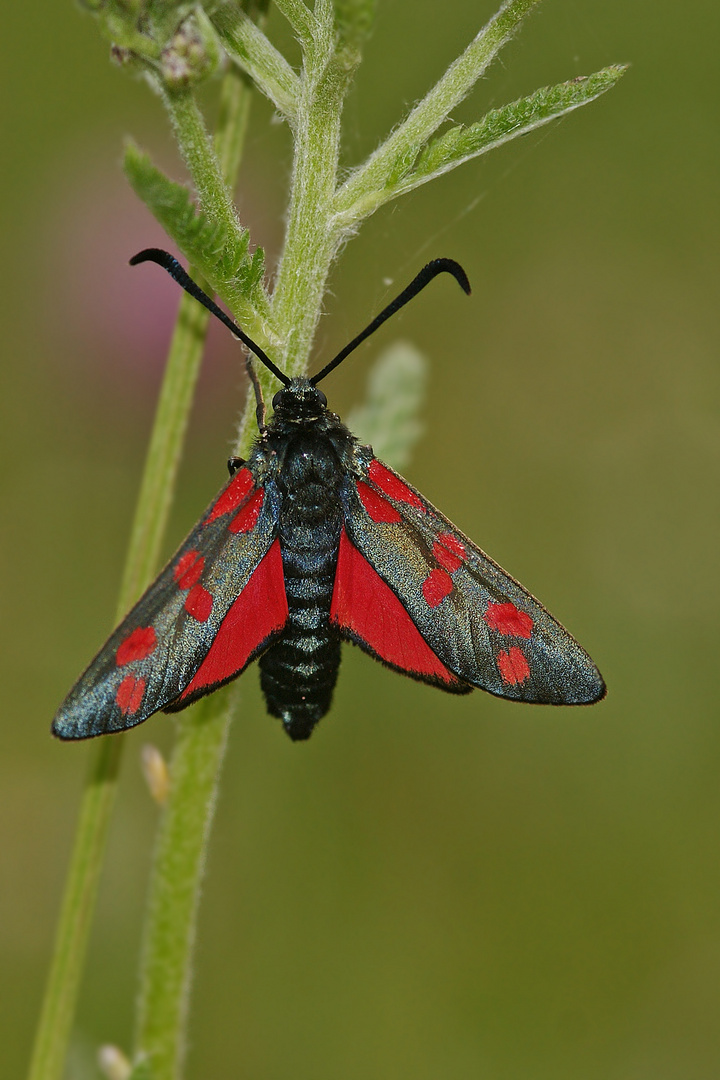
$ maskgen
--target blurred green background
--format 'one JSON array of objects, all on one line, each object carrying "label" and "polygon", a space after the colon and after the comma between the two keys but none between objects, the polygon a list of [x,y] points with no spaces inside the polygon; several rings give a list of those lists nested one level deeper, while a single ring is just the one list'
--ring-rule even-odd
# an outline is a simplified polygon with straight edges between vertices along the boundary
[{"label": "blurred green background", "polygon": [[[707,2],[547,0],[456,116],[465,120],[533,89],[622,60],[634,65],[615,90],[562,122],[464,167],[375,216],[346,251],[332,279],[317,348],[331,356],[428,257],[447,254],[463,262],[474,285],[471,301],[438,284],[326,385],[333,406],[345,413],[360,397],[376,349],[401,335],[433,358],[426,434],[407,473],[412,482],[547,604],[594,656],[610,687],[607,702],[585,711],[521,708],[481,694],[458,700],[400,678],[347,647],[334,708],[309,744],[292,745],[263,710],[254,669],[244,676],[208,864],[199,934],[188,1069],[191,1079],[451,1080],[713,1080],[720,1075],[720,725],[718,721],[719,212],[720,8]],[[130,133],[178,178],[182,175],[157,98],[111,65],[91,19],[71,4],[5,5],[2,36],[2,394],[2,724],[0,728],[0,1076],[23,1076],[44,980],[89,748],[53,742],[48,724],[60,699],[110,629],[142,461],[177,295],[171,283],[126,267],[131,253],[164,237],[127,188],[119,169],[122,139]],[[157,716],[131,735],[79,1010],[72,1077],[92,1077],[97,1043],[130,1044],[139,932],[156,814],[138,773],[140,747],[149,740],[169,750],[173,720]],[[439,75],[496,7],[492,0],[437,3],[384,0],[346,116],[346,162],[358,161]],[[231,344],[213,331],[167,546],[169,554],[220,485],[244,384]],[[287,136],[261,101],[254,110],[238,197],[243,220],[275,257],[289,164]],[[276,16],[270,33],[288,38]]]}]

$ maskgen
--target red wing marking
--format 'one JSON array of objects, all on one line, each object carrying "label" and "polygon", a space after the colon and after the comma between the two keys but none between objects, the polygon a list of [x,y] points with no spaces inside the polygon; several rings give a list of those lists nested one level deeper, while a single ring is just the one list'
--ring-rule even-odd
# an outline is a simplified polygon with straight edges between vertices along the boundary
[{"label": "red wing marking", "polygon": [[180,700],[198,691],[224,682],[243,670],[254,653],[271,634],[284,626],[287,619],[288,609],[279,541],[276,539],[264,557],[253,572],[246,586],[233,603],[223,621],[203,662],[190,683],[180,696]]},{"label": "red wing marking", "polygon": [[463,559],[451,551],[439,541],[435,541],[433,545],[433,556],[443,569],[450,573],[458,569],[463,564]]},{"label": "red wing marking", "polygon": [[156,633],[153,627],[136,627],[119,646],[116,653],[116,666],[123,666],[133,661],[143,659],[150,655],[156,647],[157,643]]},{"label": "red wing marking", "polygon": [[369,477],[385,494],[392,498],[406,503],[420,510],[425,510],[423,502],[408,486],[376,459],[373,459],[368,470]]},{"label": "red wing marking", "polygon": [[211,613],[213,605],[213,596],[202,585],[196,584],[191,590],[185,600],[184,607],[187,612],[197,621],[202,623],[206,622]]},{"label": "red wing marking", "polygon": [[233,533],[243,533],[251,531],[255,527],[264,499],[264,489],[258,489],[252,496],[241,510],[237,513],[228,526],[228,530]]},{"label": "red wing marking", "polygon": [[446,549],[454,554],[461,559],[464,559],[466,555],[466,549],[463,543],[455,536],[451,533],[446,531],[438,535],[438,542],[443,545]]},{"label": "red wing marking", "polygon": [[132,715],[137,712],[141,705],[146,683],[144,678],[129,674],[124,677],[116,691],[115,700],[123,715]]},{"label": "red wing marking", "polygon": [[444,569],[433,569],[423,583],[422,587],[423,595],[428,605],[433,608],[438,606],[443,599],[452,592],[453,586],[452,578]]},{"label": "red wing marking", "polygon": [[212,508],[204,524],[209,524],[217,518],[238,508],[244,499],[252,489],[254,484],[253,478],[249,469],[243,468],[237,472],[228,486],[221,494]]},{"label": "red wing marking", "polygon": [[512,602],[504,603],[489,603],[483,618],[489,627],[501,634],[529,639],[532,633],[533,621],[530,615],[517,609]]},{"label": "red wing marking", "polygon": [[359,496],[367,513],[374,522],[383,523],[399,523],[402,519],[400,513],[385,499],[378,495],[375,491],[362,481],[358,481],[356,485]]},{"label": "red wing marking", "polygon": [[524,681],[529,677],[530,669],[527,660],[519,648],[513,646],[506,652],[499,652],[496,658],[497,666],[503,680],[506,684],[515,685]]},{"label": "red wing marking", "polygon": [[199,580],[202,574],[205,563],[204,557],[196,550],[192,550],[185,553],[178,562],[174,570],[173,575],[180,589],[185,590],[190,590]]},{"label": "red wing marking", "polygon": [[399,670],[447,684],[461,685],[460,681],[444,665],[425,641],[397,597],[351,542],[343,529],[341,533],[337,567],[330,616],[330,620],[364,643],[373,654]]}]

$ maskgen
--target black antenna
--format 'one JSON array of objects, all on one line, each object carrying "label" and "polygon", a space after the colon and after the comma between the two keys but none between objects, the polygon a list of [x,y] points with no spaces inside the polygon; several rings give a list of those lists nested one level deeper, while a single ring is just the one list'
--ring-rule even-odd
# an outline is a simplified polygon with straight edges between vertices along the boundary
[{"label": "black antenna", "polygon": [[430,262],[421,270],[407,287],[389,304],[381,312],[369,325],[348,344],[318,373],[311,378],[310,382],[315,385],[324,378],[366,339],[380,327],[383,323],[412,299],[440,273],[446,272],[452,275],[466,294],[470,295],[471,289],[466,273],[456,261],[446,258],[438,258]]},{"label": "black antenna", "polygon": [[284,386],[288,386],[291,379],[278,368],[261,348],[247,336],[189,276],[176,259],[169,253],[161,249],[149,248],[142,251],[132,257],[129,261],[132,266],[148,261],[155,262],[167,271],[182,288],[202,304],[224,324],[272,373]]}]

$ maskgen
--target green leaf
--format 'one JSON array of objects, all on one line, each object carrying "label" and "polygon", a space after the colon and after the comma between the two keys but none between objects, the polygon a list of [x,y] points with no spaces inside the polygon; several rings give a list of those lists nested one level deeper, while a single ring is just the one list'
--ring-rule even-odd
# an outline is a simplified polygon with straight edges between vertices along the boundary
[{"label": "green leaf", "polygon": [[375,453],[393,467],[401,469],[407,465],[415,445],[425,427],[417,416],[424,401],[428,363],[425,356],[410,343],[399,340],[382,351],[370,373],[365,403],[353,409],[347,419],[348,426],[359,439],[372,445]]},{"label": "green leaf", "polygon": [[188,190],[185,186],[172,181],[153,165],[149,157],[131,142],[126,149],[124,161],[125,172],[135,191],[189,259],[207,276],[207,272],[220,255],[225,239],[225,231],[221,223],[210,221],[195,205]]},{"label": "green leaf", "polygon": [[147,155],[131,142],[126,148],[124,168],[132,187],[191,263],[240,318],[249,315],[267,317],[268,304],[263,285],[264,267],[264,252],[259,248],[249,255],[249,231],[244,229],[232,234],[221,221],[213,221],[195,204],[187,187],[171,180],[155,166]]},{"label": "green leaf", "polygon": [[403,152],[398,154],[390,164],[388,172],[385,178],[385,188],[392,191],[400,186],[402,181],[411,173],[420,152],[420,148],[416,146],[408,146]]},{"label": "green leaf", "polygon": [[222,0],[213,6],[210,15],[214,26],[228,54],[253,80],[257,86],[271,101],[280,114],[292,120],[296,119],[300,89],[300,80],[284,57],[271,43],[254,20],[244,12],[231,0]]},{"label": "green leaf", "polygon": [[397,185],[398,191],[407,191],[448,170],[503,143],[529,132],[593,100],[615,85],[625,70],[624,66],[614,65],[586,77],[582,76],[561,84],[539,89],[532,94],[488,113],[482,120],[469,126],[458,125],[432,141],[421,154],[412,173]]}]

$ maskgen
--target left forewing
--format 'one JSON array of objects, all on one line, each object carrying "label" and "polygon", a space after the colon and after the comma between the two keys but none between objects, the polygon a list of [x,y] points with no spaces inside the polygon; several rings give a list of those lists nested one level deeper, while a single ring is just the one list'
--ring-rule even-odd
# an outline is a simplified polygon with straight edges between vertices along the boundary
[{"label": "left forewing", "polygon": [[[72,689],[54,719],[53,732],[63,739],[83,738],[133,727],[161,708],[187,704],[196,696],[238,673],[261,644],[285,621],[287,609],[277,540],[278,495],[273,486],[257,488],[247,467],[232,479],[151,586],[125,618]],[[224,632],[238,606],[253,590],[253,583],[259,579],[273,591],[253,604],[252,620],[235,620],[232,636]],[[185,700],[177,702],[207,666],[208,655],[214,656],[210,676]],[[212,649],[221,642],[222,656]]]}]

